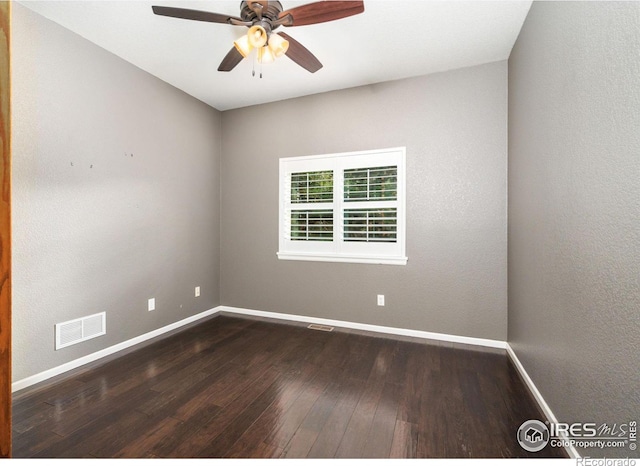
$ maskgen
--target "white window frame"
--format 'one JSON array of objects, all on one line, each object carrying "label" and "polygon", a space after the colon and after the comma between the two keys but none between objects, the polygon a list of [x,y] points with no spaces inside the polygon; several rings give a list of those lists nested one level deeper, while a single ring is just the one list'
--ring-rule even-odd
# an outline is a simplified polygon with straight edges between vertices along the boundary
[{"label": "white window frame", "polygon": [[[276,256],[281,260],[291,260],[403,265],[407,264],[406,248],[406,147],[298,157],[280,158],[279,164],[279,250]],[[397,223],[396,242],[391,243],[379,242],[356,242],[343,240],[344,210],[359,208],[386,208],[391,207],[397,209]],[[344,188],[343,183],[344,169],[382,167],[385,166],[397,166],[397,199],[393,201],[360,201],[348,202],[344,201]],[[295,241],[290,238],[292,210],[305,210],[303,209],[333,210],[333,241]],[[291,173],[333,170],[333,202],[316,202],[305,204],[291,202]]]}]

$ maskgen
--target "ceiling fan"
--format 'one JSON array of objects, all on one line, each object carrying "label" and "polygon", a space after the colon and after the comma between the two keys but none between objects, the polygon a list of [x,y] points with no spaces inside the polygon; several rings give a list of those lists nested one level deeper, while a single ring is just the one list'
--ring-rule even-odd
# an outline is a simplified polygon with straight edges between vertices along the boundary
[{"label": "ceiling fan", "polygon": [[364,9],[364,1],[319,1],[284,10],[280,1],[266,0],[243,0],[240,5],[240,17],[204,11],[160,6],[152,6],[153,12],[157,15],[207,22],[228,24],[236,26],[244,26],[250,29],[247,34],[234,42],[234,45],[221,62],[218,71],[230,71],[255,49],[257,50],[258,63],[268,63],[281,56],[285,55],[309,72],[314,73],[324,65],[305,47],[287,34],[273,32],[281,26],[287,27],[308,25],[336,20],[362,13]]}]

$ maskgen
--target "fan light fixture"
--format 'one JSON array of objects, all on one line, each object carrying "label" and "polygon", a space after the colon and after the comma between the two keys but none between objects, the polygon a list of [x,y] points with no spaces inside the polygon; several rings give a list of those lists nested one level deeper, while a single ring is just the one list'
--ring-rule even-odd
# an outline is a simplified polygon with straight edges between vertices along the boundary
[{"label": "fan light fixture", "polygon": [[277,34],[273,33],[269,36],[268,45],[271,50],[276,58],[283,56],[287,51],[289,47],[289,42]]},{"label": "fan light fixture", "polygon": [[234,41],[234,45],[240,54],[245,58],[249,55],[253,48],[253,47],[249,42],[249,38],[247,35],[243,35],[242,37]]},{"label": "fan light fixture", "polygon": [[247,35],[249,43],[251,46],[256,48],[264,46],[267,42],[268,38],[267,31],[260,25],[255,24],[248,31]]},{"label": "fan light fixture", "polygon": [[259,63],[263,64],[267,64],[272,63],[275,61],[275,56],[269,47],[265,46],[258,49],[258,56],[257,58]]},{"label": "fan light fixture", "polygon": [[289,47],[289,42],[282,37],[275,33],[269,34],[267,39],[267,34],[264,28],[258,25],[249,29],[247,34],[234,41],[234,46],[245,59],[255,47],[257,50],[257,58],[259,63],[265,64],[272,63],[275,59],[285,55]]}]

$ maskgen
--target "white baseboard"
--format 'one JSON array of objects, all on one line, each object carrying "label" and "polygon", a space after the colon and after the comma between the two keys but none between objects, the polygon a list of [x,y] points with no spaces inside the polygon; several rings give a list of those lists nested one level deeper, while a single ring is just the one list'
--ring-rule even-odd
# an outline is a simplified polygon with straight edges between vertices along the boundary
[{"label": "white baseboard", "polygon": [[[516,367],[518,371],[533,395],[544,414],[550,423],[557,423],[558,421],[556,417],[538,389],[530,377],[510,345],[507,343],[506,347],[507,353]],[[581,458],[581,456],[573,445],[565,448],[570,457],[574,459]],[[568,440],[565,437],[564,440]]]},{"label": "white baseboard", "polygon": [[15,392],[87,364],[146,341],[201,319],[214,315],[220,311],[220,307],[211,309],[139,336],[88,355],[34,375],[12,383],[12,392]]},{"label": "white baseboard", "polygon": [[220,306],[219,309],[224,312],[269,318],[299,322],[317,324],[382,333],[394,335],[406,336],[465,344],[495,348],[506,349],[507,343],[503,341],[462,336],[406,329],[345,321],[295,315],[255,310],[226,306]]}]

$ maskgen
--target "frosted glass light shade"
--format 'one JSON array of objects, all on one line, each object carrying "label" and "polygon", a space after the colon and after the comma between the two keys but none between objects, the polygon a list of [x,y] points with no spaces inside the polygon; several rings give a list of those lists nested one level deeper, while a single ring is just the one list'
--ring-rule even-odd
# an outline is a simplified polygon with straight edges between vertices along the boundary
[{"label": "frosted glass light shade", "polygon": [[249,30],[247,34],[249,44],[255,48],[262,47],[267,43],[268,36],[266,30],[262,26],[258,25],[253,25]]},{"label": "frosted glass light shade", "polygon": [[275,58],[270,48],[265,46],[258,49],[258,61],[263,64],[266,64],[274,62]]},{"label": "frosted glass light shade", "polygon": [[248,56],[253,49],[253,46],[249,43],[249,39],[247,35],[243,35],[242,37],[235,41],[234,40],[234,45],[241,55],[245,58]]},{"label": "frosted glass light shade", "polygon": [[271,51],[276,58],[283,56],[287,51],[289,46],[289,42],[277,34],[276,33],[272,33],[269,38],[268,45]]}]

